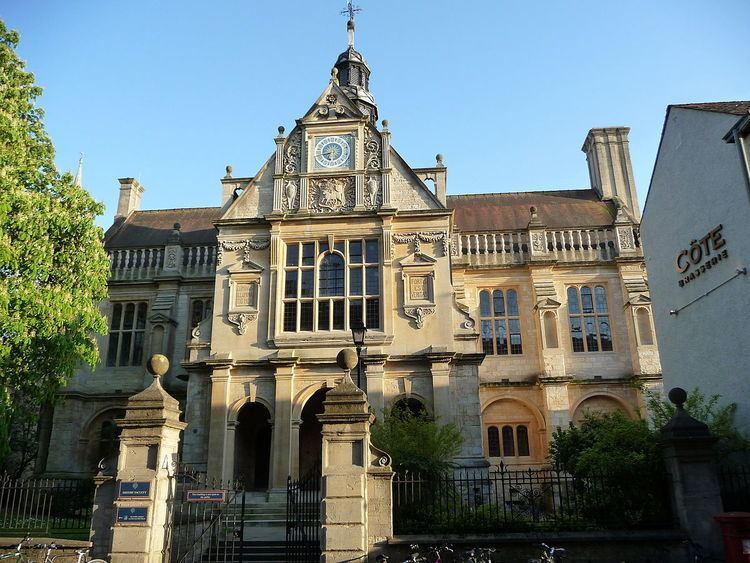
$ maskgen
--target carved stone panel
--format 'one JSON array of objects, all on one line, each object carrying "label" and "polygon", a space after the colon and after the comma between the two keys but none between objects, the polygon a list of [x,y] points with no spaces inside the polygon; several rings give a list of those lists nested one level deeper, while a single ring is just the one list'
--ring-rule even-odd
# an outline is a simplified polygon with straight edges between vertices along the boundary
[{"label": "carved stone panel", "polygon": [[381,167],[380,144],[377,139],[375,134],[371,131],[369,127],[365,127],[365,140],[364,144],[365,152],[365,161],[367,170],[379,170]]},{"label": "carved stone panel", "polygon": [[286,144],[284,151],[284,174],[298,174],[300,170],[302,143],[302,135],[301,131],[298,131],[290,136]]},{"label": "carved stone panel", "polygon": [[332,178],[314,178],[310,180],[310,208],[313,213],[328,213],[351,212],[355,205],[355,186],[354,177],[334,177]]},{"label": "carved stone panel", "polygon": [[382,204],[382,195],[380,183],[376,176],[369,176],[365,183],[364,198],[364,204],[366,208],[374,210],[379,208]]}]

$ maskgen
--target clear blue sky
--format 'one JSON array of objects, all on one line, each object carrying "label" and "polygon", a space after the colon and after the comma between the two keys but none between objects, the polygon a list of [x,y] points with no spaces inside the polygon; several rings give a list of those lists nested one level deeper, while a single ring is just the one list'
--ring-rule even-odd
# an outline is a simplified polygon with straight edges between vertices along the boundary
[{"label": "clear blue sky", "polygon": [[[631,126],[631,153],[642,206],[668,103],[748,99],[750,95],[750,66],[747,55],[750,3],[746,0],[543,1],[539,2],[359,0],[356,45],[372,68],[371,86],[382,118],[390,119],[394,147],[415,167],[433,165],[436,152],[444,153],[449,170],[448,193],[497,192],[588,187],[587,166],[580,148],[589,128],[616,125]],[[277,125],[291,129],[326,85],[336,56],[346,48],[344,1],[199,1],[3,0],[0,17],[21,34],[20,54],[45,91],[41,101],[61,169],[75,169],[79,151],[85,152],[84,184],[108,209],[100,224],[109,225],[116,207],[119,177],[138,176],[146,187],[143,209],[218,205],[224,165],[233,164],[236,175],[253,175],[273,150]]]}]

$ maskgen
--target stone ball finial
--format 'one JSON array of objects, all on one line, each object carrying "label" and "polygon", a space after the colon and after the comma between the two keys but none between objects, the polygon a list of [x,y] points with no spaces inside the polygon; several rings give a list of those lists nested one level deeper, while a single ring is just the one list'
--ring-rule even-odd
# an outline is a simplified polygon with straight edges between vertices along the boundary
[{"label": "stone ball finial", "polygon": [[233,168],[232,165],[227,165],[225,168],[227,177],[231,177],[233,172]]},{"label": "stone ball finial", "polygon": [[181,228],[181,224],[178,222],[177,222],[173,224],[173,229],[179,231]]},{"label": "stone ball finial", "polygon": [[389,126],[389,121],[387,119],[383,119],[382,121],[382,125],[384,129],[387,129]]},{"label": "stone ball finial", "polygon": [[147,368],[149,372],[156,378],[157,378],[163,375],[168,371],[169,367],[169,361],[167,357],[161,354],[152,355],[147,364]]},{"label": "stone ball finial", "polygon": [[535,206],[531,206],[530,209],[529,208],[531,214],[533,215],[537,213],[537,207]]},{"label": "stone ball finial", "polygon": [[340,351],[337,355],[336,360],[338,366],[343,370],[350,370],[357,366],[358,360],[356,352],[350,348],[345,348]]},{"label": "stone ball finial", "polygon": [[437,153],[435,159],[436,157],[436,161],[439,166],[443,165],[444,156],[440,153]]},{"label": "stone ball finial", "polygon": [[683,389],[679,387],[673,387],[668,393],[668,400],[676,406],[678,410],[682,410],[683,406],[687,399],[687,392]]},{"label": "stone ball finial", "polygon": [[284,136],[283,135],[285,131],[285,130],[284,126],[279,126],[278,128],[278,132],[280,136]]}]

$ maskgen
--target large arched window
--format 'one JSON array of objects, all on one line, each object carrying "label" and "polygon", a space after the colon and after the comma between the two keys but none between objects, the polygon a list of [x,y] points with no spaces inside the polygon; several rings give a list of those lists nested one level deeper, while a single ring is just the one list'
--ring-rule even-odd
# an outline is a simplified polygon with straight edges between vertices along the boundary
[{"label": "large arched window", "polygon": [[287,332],[346,330],[355,322],[364,322],[369,329],[379,329],[381,325],[380,300],[380,258],[379,241],[375,239],[357,239],[345,241],[336,241],[333,248],[329,248],[329,242],[324,241],[297,243],[289,243],[286,248],[284,287],[283,330]]},{"label": "large arched window", "polygon": [[595,286],[593,290],[588,286],[571,286],[567,291],[572,347],[574,352],[605,352],[613,350],[612,338],[607,303],[606,292],[603,286]]},{"label": "large arched window", "polygon": [[523,354],[521,336],[519,311],[517,293],[514,289],[502,290],[496,289],[494,290],[481,290],[480,295],[480,314],[483,350],[485,354],[494,355]]}]

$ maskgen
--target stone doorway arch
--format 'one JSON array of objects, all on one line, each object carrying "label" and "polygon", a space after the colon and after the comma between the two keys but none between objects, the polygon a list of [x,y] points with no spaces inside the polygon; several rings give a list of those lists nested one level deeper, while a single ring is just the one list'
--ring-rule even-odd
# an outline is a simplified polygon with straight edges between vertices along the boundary
[{"label": "stone doorway arch", "polygon": [[269,485],[269,476],[271,441],[271,417],[269,411],[263,404],[256,402],[247,402],[240,410],[237,416],[237,425],[235,431],[235,460],[234,475],[247,490],[266,490]]},{"label": "stone doorway arch", "polygon": [[301,412],[301,420],[299,432],[299,473],[301,477],[320,470],[322,463],[322,424],[317,420],[317,415],[324,412],[323,404],[326,394],[331,389],[321,388],[314,393],[306,402]]}]

